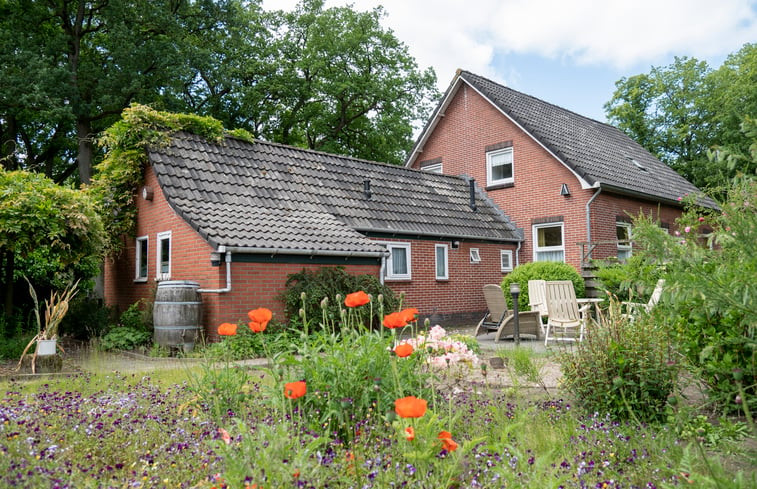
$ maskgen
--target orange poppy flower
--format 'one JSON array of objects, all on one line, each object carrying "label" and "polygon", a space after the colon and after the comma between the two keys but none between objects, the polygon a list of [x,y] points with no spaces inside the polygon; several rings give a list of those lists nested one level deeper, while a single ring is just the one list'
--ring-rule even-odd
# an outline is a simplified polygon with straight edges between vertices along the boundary
[{"label": "orange poppy flower", "polygon": [[398,357],[407,357],[413,353],[413,346],[407,343],[401,343],[395,347],[394,352]]},{"label": "orange poppy flower", "polygon": [[296,382],[285,383],[284,396],[290,399],[296,399],[305,395],[307,390],[306,383],[305,381],[296,381]]},{"label": "orange poppy flower", "polygon": [[415,436],[414,428],[411,426],[405,428],[405,436],[408,441],[410,441],[414,440]]},{"label": "orange poppy flower", "polygon": [[415,321],[417,316],[419,313],[417,309],[418,308],[408,308],[401,311],[399,311],[406,323],[409,323]]},{"label": "orange poppy flower", "polygon": [[452,441],[452,436],[450,432],[446,431],[439,432],[438,439],[442,440],[442,448],[448,452],[453,452],[458,448],[458,444],[453,440]]},{"label": "orange poppy flower", "polygon": [[404,318],[403,314],[399,312],[395,312],[385,316],[383,322],[384,326],[391,329],[403,327],[407,325],[407,321]]},{"label": "orange poppy flower", "polygon": [[403,418],[417,418],[421,417],[425,414],[427,407],[427,401],[413,396],[408,396],[406,397],[395,400],[395,411],[397,415]]},{"label": "orange poppy flower", "polygon": [[248,312],[248,317],[252,320],[247,324],[252,331],[257,333],[265,331],[267,325],[272,318],[272,313],[269,309],[265,308],[257,308],[259,309],[252,310]]},{"label": "orange poppy flower", "polygon": [[222,323],[218,328],[218,334],[222,336],[232,336],[236,335],[237,331],[237,325],[232,323]]},{"label": "orange poppy flower", "polygon": [[352,308],[361,306],[366,304],[370,302],[370,296],[363,291],[359,291],[347,295],[344,302],[346,306]]}]

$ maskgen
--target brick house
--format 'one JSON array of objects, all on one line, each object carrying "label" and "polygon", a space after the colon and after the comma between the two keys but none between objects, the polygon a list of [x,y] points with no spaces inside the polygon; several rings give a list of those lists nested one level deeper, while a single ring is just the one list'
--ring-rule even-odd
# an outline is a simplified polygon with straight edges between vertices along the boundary
[{"label": "brick house", "polygon": [[406,162],[406,167],[452,175],[467,175],[475,180],[523,233],[524,239],[515,263],[545,260],[565,261],[579,269],[591,258],[626,257],[632,252],[630,216],[643,212],[651,215],[669,229],[682,211],[680,199],[687,194],[700,195],[699,203],[712,208],[716,205],[694,186],[615,127],[582,116],[466,71],[458,71],[415,144]]},{"label": "brick house", "polygon": [[137,208],[136,238],[125,238],[122,255],[105,265],[105,302],[122,310],[140,299],[152,300],[159,280],[190,280],[200,283],[205,330],[212,339],[219,323],[243,319],[250,308],[267,307],[283,320],[283,304],[277,299],[289,274],[308,268],[340,265],[353,274],[374,274],[394,290],[406,294],[405,305],[417,307],[422,315],[441,323],[477,319],[486,308],[481,292],[483,284],[498,283],[513,266],[515,252],[522,238],[506,216],[470,179],[421,171],[258,141],[251,143],[228,137],[223,144],[213,144],[188,133],[177,133],[168,147],[148,151],[149,163],[144,171],[144,185],[134,201]]}]

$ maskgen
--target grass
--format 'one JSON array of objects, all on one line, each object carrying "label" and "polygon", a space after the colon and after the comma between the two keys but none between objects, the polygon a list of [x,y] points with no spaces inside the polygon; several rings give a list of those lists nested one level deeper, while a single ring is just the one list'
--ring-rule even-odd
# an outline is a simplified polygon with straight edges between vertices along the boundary
[{"label": "grass", "polygon": [[[604,415],[579,412],[567,401],[543,396],[539,400],[507,395],[495,386],[455,383],[455,389],[436,389],[431,409],[420,419],[400,419],[373,410],[357,419],[345,420],[354,436],[349,443],[327,430],[314,430],[298,400],[283,400],[272,379],[263,371],[235,369],[234,382],[243,379],[236,411],[218,411],[209,399],[215,391],[208,389],[199,396],[197,384],[209,375],[207,367],[192,364],[188,367],[129,373],[82,374],[34,382],[0,382],[0,487],[115,487],[171,487],[180,488],[241,487],[399,487],[604,487],[608,488],[695,487],[757,487],[748,457],[755,451],[740,454],[727,443],[706,450],[694,439],[681,439],[676,431],[663,425],[643,426],[616,422]],[[541,358],[522,350],[505,351],[515,375],[538,375]],[[452,453],[442,449],[437,433],[448,430],[460,447]],[[412,425],[416,436],[411,442],[403,433]],[[102,370],[109,368],[105,356],[95,359]],[[726,465],[718,459],[731,452]],[[222,380],[223,369],[211,374]]]}]

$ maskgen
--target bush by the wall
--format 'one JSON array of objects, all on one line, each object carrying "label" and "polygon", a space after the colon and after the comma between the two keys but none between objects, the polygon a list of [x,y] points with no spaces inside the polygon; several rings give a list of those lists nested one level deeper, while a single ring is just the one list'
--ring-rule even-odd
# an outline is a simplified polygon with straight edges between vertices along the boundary
[{"label": "bush by the wall", "polygon": [[518,266],[502,280],[501,286],[506,296],[509,308],[513,308],[512,299],[509,293],[509,288],[511,283],[520,283],[519,310],[524,311],[530,310],[529,304],[528,283],[529,280],[545,280],[549,281],[560,280],[569,280],[573,282],[577,297],[583,297],[585,290],[585,282],[579,273],[571,266],[565,263],[555,262],[533,262],[524,264]]},{"label": "bush by the wall", "polygon": [[635,254],[622,264],[614,264],[601,266],[595,271],[600,284],[601,289],[622,301],[645,302],[649,299],[659,278],[662,278],[662,269],[653,263],[641,254]]},{"label": "bush by the wall", "polygon": [[149,309],[143,306],[143,301],[140,300],[133,304],[125,311],[121,314],[118,324],[109,326],[107,333],[100,340],[100,347],[105,350],[130,350],[150,343],[153,335],[151,323],[151,313]]},{"label": "bush by the wall", "polygon": [[[352,275],[346,272],[343,267],[323,267],[314,271],[305,269],[297,273],[289,275],[286,284],[286,290],[281,296],[290,322],[300,323],[299,312],[302,307],[305,311],[306,317],[315,327],[322,322],[321,300],[328,297],[328,304],[325,310],[329,322],[340,322],[339,306],[334,298],[339,294],[343,301],[347,294],[361,290],[373,297],[373,318],[369,318],[371,307],[360,308],[356,313],[360,314],[360,319],[365,326],[371,324],[375,326],[380,324],[379,310],[377,299],[379,294],[383,294],[383,302],[385,311],[392,312],[398,309],[398,301],[394,293],[388,286],[381,284],[376,276],[368,275]],[[301,298],[302,293],[306,294],[304,304]]]}]

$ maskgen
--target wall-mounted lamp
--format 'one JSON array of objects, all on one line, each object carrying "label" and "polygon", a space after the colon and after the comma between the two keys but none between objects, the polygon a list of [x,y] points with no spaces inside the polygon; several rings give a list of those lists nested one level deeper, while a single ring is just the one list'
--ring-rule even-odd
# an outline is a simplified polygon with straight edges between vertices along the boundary
[{"label": "wall-mounted lamp", "polygon": [[150,201],[152,201],[154,196],[154,192],[151,186],[143,186],[142,191],[142,195],[143,199]]},{"label": "wall-mounted lamp", "polygon": [[215,267],[220,266],[221,262],[221,253],[217,252],[211,252],[210,254],[211,266]]},{"label": "wall-mounted lamp", "polygon": [[560,195],[566,197],[571,195],[569,190],[567,184],[563,183],[561,188]]},{"label": "wall-mounted lamp", "polygon": [[460,242],[458,241],[452,241],[451,245],[452,249],[458,249],[460,245]]}]

